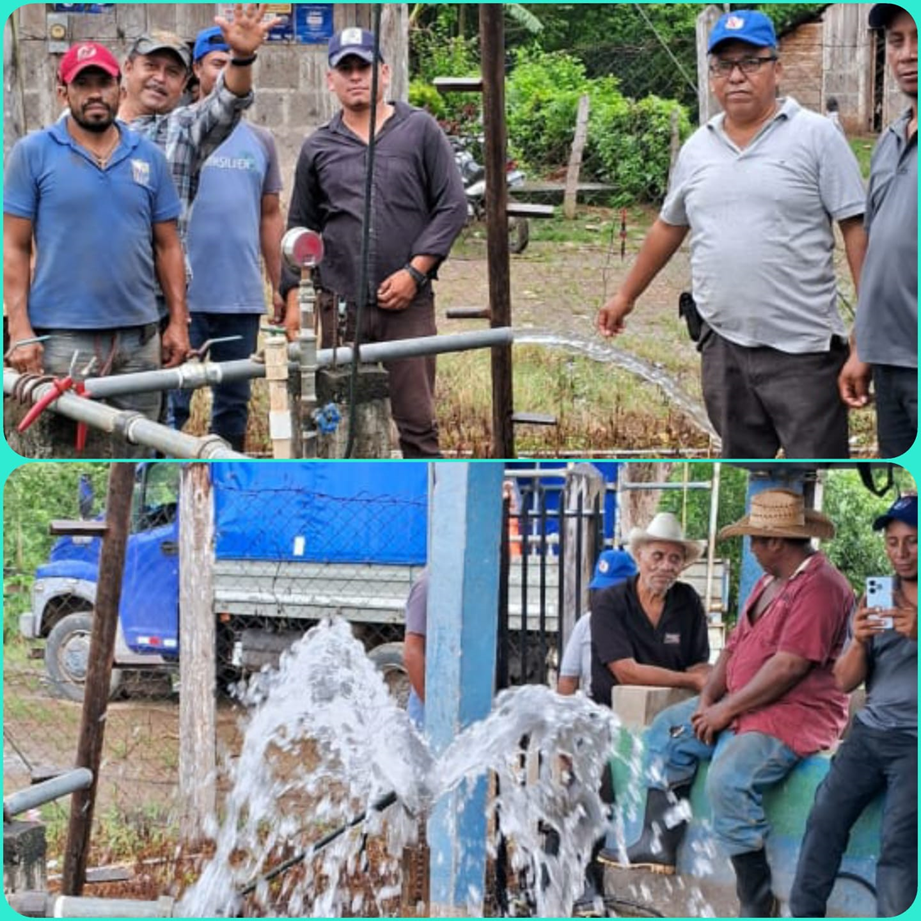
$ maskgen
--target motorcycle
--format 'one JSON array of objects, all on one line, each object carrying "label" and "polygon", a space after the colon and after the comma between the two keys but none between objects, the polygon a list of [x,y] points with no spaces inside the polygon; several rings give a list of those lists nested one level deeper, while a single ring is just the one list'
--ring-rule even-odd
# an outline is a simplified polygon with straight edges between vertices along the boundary
[{"label": "motorcycle", "polygon": [[[462,178],[467,201],[468,225],[485,219],[485,197],[486,191],[485,168],[478,163],[471,149],[475,141],[480,144],[483,140],[453,136],[449,138],[453,149],[455,162]],[[529,223],[527,218],[510,216],[508,220],[509,228],[509,251],[514,254],[520,254],[526,250],[529,240]],[[523,187],[526,177],[514,161],[508,160],[506,167],[506,182],[509,191]]]}]

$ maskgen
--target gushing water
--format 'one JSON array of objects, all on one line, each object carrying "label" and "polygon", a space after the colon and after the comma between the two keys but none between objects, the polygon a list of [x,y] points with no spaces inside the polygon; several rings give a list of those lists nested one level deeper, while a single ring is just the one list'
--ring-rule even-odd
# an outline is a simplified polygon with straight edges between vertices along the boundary
[{"label": "gushing water", "polygon": [[594,361],[613,364],[660,388],[677,408],[683,411],[696,426],[711,438],[717,447],[721,441],[713,428],[703,407],[682,390],[678,384],[661,368],[617,347],[598,341],[593,341],[573,336],[564,336],[550,331],[532,330],[524,332],[515,332],[515,344],[532,344],[555,348],[561,348],[582,355]]},{"label": "gushing water", "polygon": [[[582,886],[582,873],[594,842],[604,829],[605,817],[598,793],[602,768],[613,747],[616,720],[612,713],[579,697],[560,697],[544,687],[528,686],[500,693],[489,717],[463,730],[437,758],[390,695],[382,678],[343,619],[314,627],[282,657],[279,669],[255,676],[241,696],[252,709],[239,758],[228,767],[232,788],[224,803],[224,818],[207,829],[216,841],[215,855],[179,904],[177,914],[187,917],[235,916],[244,911],[240,891],[255,881],[245,914],[325,917],[367,913],[367,897],[376,903],[375,914],[392,914],[387,905],[399,891],[391,882],[366,893],[354,881],[368,876],[365,836],[381,838],[381,854],[375,854],[375,878],[398,880],[402,847],[416,841],[420,821],[435,803],[452,791],[461,799],[477,778],[495,773],[498,791],[488,807],[510,845],[510,870],[530,873],[536,914],[552,917],[568,916]],[[261,877],[293,854],[306,857],[272,884]],[[352,821],[358,826],[312,852],[311,842]],[[556,829],[561,845],[556,855],[544,853],[543,829]],[[381,813],[368,807],[394,792],[397,802]],[[483,892],[470,892],[470,911],[482,904]]]}]

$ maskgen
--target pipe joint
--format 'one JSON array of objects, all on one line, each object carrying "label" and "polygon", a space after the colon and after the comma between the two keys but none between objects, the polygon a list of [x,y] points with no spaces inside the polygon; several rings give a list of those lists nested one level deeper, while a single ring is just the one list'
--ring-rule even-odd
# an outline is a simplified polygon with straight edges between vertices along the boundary
[{"label": "pipe joint", "polygon": [[133,431],[139,421],[145,421],[147,417],[142,413],[135,411],[125,410],[117,413],[113,423],[113,434],[117,434],[130,443],[135,444],[139,443],[134,436]]}]

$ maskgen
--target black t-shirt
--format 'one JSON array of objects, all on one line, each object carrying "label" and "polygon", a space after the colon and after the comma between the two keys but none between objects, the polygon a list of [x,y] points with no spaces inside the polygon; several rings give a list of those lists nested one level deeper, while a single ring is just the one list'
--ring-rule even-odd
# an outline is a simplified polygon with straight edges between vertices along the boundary
[{"label": "black t-shirt", "polygon": [[606,664],[630,657],[640,664],[682,671],[709,660],[709,644],[706,618],[700,598],[692,586],[678,581],[666,594],[664,610],[657,626],[653,627],[641,605],[636,591],[637,575],[626,581],[597,593],[592,600],[591,632],[592,640],[592,699],[601,705],[610,706],[612,688],[619,683]]}]

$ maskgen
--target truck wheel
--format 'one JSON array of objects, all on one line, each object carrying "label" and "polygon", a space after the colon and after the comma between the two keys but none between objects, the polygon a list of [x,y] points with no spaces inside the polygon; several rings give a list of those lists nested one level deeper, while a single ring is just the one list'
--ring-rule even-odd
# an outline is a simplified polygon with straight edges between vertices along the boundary
[{"label": "truck wheel", "polygon": [[398,706],[405,709],[408,700],[410,689],[410,683],[403,660],[403,642],[393,642],[380,645],[372,649],[368,654],[369,658],[381,672],[391,694],[396,701]]},{"label": "truck wheel", "polygon": [[[88,612],[77,612],[62,618],[49,633],[45,648],[45,663],[53,691],[59,695],[78,702],[83,701],[85,682],[89,661],[90,639],[94,616]],[[108,696],[113,699],[121,684],[121,671],[113,668]]]}]

